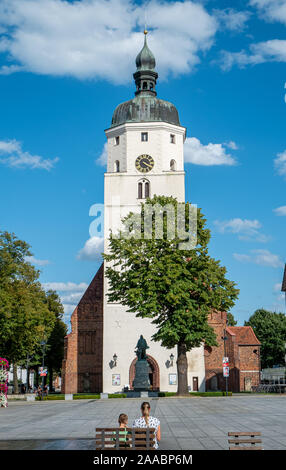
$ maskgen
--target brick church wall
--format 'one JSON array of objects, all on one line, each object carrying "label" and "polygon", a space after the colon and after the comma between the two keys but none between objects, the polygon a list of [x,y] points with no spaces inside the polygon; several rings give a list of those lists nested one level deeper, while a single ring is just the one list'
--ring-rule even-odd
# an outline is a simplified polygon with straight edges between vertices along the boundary
[{"label": "brick church wall", "polygon": [[90,284],[72,315],[71,319],[72,331],[65,339],[65,350],[62,371],[62,393],[96,393],[102,391],[102,368],[103,346],[103,263]]},{"label": "brick church wall", "polygon": [[208,322],[213,328],[216,334],[217,338],[218,346],[205,347],[205,370],[206,390],[224,390],[224,384],[222,366],[222,359],[224,355],[224,344],[222,338],[224,335],[224,329],[226,328],[226,324],[227,316],[226,312],[218,312],[214,311],[209,315]]}]

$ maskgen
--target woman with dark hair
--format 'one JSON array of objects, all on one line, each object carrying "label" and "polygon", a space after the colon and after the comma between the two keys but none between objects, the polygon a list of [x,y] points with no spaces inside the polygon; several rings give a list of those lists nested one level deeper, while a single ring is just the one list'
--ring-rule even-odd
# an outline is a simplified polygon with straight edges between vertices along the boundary
[{"label": "woman with dark hair", "polygon": [[160,422],[156,417],[150,416],[150,412],[151,408],[149,402],[143,402],[141,406],[141,408],[142,416],[134,421],[133,426],[133,427],[140,428],[155,428],[155,443],[154,445],[155,449],[158,449],[158,443],[161,439],[161,435]]}]

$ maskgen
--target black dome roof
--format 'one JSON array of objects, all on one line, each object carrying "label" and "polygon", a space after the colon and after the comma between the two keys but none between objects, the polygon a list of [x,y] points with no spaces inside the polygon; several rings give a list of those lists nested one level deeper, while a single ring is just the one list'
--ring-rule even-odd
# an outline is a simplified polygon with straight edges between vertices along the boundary
[{"label": "black dome roof", "polygon": [[113,114],[111,128],[127,122],[165,122],[179,126],[180,124],[178,112],[175,106],[170,102],[160,99],[155,96],[149,95],[139,94],[131,100],[122,103],[118,105]]}]

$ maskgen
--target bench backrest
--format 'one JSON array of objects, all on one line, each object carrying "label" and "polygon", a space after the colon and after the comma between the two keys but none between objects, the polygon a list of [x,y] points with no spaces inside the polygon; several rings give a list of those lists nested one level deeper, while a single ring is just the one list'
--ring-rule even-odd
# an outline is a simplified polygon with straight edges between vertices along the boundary
[{"label": "bench backrest", "polygon": [[227,440],[230,445],[229,450],[262,450],[262,447],[257,445],[262,443],[262,441],[259,437],[258,439],[257,436],[261,436],[261,432],[229,432],[227,436],[232,438]]},{"label": "bench backrest", "polygon": [[96,450],[118,450],[122,449],[127,450],[154,450],[155,438],[155,428],[124,428],[128,433],[125,443],[125,437],[123,433],[122,434],[123,428],[96,428]]}]

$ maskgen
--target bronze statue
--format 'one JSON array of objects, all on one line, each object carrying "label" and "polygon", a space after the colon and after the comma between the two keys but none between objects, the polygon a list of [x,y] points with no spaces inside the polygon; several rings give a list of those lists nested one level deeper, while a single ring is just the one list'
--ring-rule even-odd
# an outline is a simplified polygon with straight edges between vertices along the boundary
[{"label": "bronze statue", "polygon": [[135,351],[139,362],[141,360],[146,360],[147,356],[146,355],[146,350],[149,349],[149,345],[148,347],[146,340],[143,337],[143,335],[141,335],[137,343],[137,347],[136,345],[137,350]]}]

